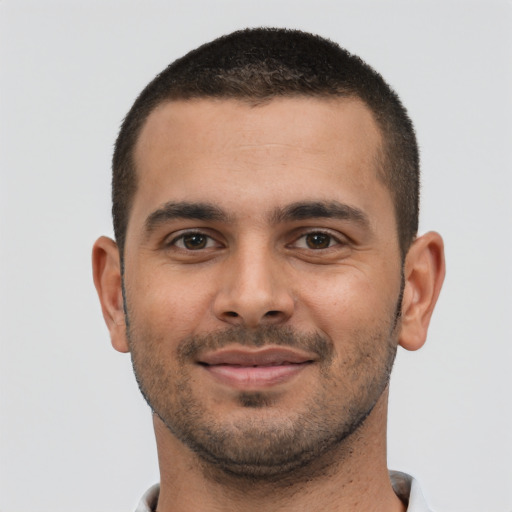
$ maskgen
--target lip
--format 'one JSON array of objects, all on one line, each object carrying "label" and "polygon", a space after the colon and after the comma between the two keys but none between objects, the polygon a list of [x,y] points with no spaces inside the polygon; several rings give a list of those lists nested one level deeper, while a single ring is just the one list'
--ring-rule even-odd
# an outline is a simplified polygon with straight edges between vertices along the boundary
[{"label": "lip", "polygon": [[216,380],[229,386],[241,389],[253,389],[269,387],[289,381],[313,363],[318,357],[306,352],[284,347],[268,347],[256,350],[238,349],[233,348],[207,353],[200,357],[198,363]]}]

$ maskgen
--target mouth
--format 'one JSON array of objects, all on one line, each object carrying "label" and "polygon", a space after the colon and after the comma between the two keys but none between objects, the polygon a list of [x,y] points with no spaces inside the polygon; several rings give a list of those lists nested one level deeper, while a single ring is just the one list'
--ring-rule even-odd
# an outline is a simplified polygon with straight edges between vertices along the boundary
[{"label": "mouth", "polygon": [[238,389],[251,390],[274,386],[289,381],[316,361],[317,357],[309,353],[281,347],[268,347],[260,350],[235,349],[224,349],[203,355],[198,362],[216,381]]}]

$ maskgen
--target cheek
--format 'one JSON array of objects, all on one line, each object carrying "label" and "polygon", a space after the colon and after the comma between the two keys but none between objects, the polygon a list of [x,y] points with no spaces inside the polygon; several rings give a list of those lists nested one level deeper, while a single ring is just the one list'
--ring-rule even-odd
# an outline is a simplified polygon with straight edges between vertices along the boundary
[{"label": "cheek", "polygon": [[384,323],[389,323],[395,309],[399,291],[399,283],[392,283],[388,280],[383,280],[382,275],[368,276],[358,270],[350,272],[334,273],[327,278],[319,279],[303,280],[301,288],[298,294],[303,313],[314,326],[324,332],[332,339],[343,338],[351,333],[372,332]]},{"label": "cheek", "polygon": [[202,325],[208,316],[212,295],[206,283],[198,282],[182,276],[170,275],[170,272],[149,272],[144,278],[135,280],[127,290],[130,318],[133,323],[142,326],[155,333],[166,333],[174,338],[180,339],[201,330]]}]

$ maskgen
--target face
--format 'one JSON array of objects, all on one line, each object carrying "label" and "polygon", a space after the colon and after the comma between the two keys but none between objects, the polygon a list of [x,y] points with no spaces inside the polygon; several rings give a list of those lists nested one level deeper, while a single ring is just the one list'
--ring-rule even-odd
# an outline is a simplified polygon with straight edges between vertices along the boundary
[{"label": "face", "polygon": [[357,100],[286,99],[255,106],[233,100],[199,100],[166,103],[152,113],[143,129],[135,151],[138,187],[129,221],[124,258],[124,292],[128,343],[140,388],[153,410],[174,437],[203,460],[234,474],[267,477],[296,469],[347,441],[385,392],[396,348],[401,284],[401,264],[392,197],[377,175],[376,153],[381,138],[369,110]]}]

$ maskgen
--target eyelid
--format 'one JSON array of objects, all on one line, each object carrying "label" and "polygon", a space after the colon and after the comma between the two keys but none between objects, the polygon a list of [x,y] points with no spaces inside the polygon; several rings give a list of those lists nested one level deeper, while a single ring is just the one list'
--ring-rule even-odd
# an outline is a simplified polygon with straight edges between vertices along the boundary
[{"label": "eyelid", "polygon": [[[210,249],[214,247],[221,247],[224,245],[217,239],[219,238],[214,236],[205,229],[195,228],[189,228],[174,232],[166,237],[163,242],[164,247],[169,248],[175,247],[180,250],[190,252],[198,252],[206,249]],[[181,240],[182,241],[187,236],[193,236],[195,235],[202,236],[208,239],[206,247],[198,249],[195,251],[191,249],[177,245],[177,242]],[[212,245],[211,242],[215,242]]]},{"label": "eyelid", "polygon": [[332,238],[335,243],[326,248],[322,249],[313,249],[306,247],[299,247],[300,249],[304,249],[314,251],[319,251],[331,249],[337,246],[344,246],[348,245],[351,241],[349,237],[339,232],[331,230],[327,228],[308,228],[306,229],[301,229],[294,238],[294,240],[287,246],[291,247],[296,246],[298,241],[305,238],[307,236],[313,234],[320,234],[328,236]]}]

